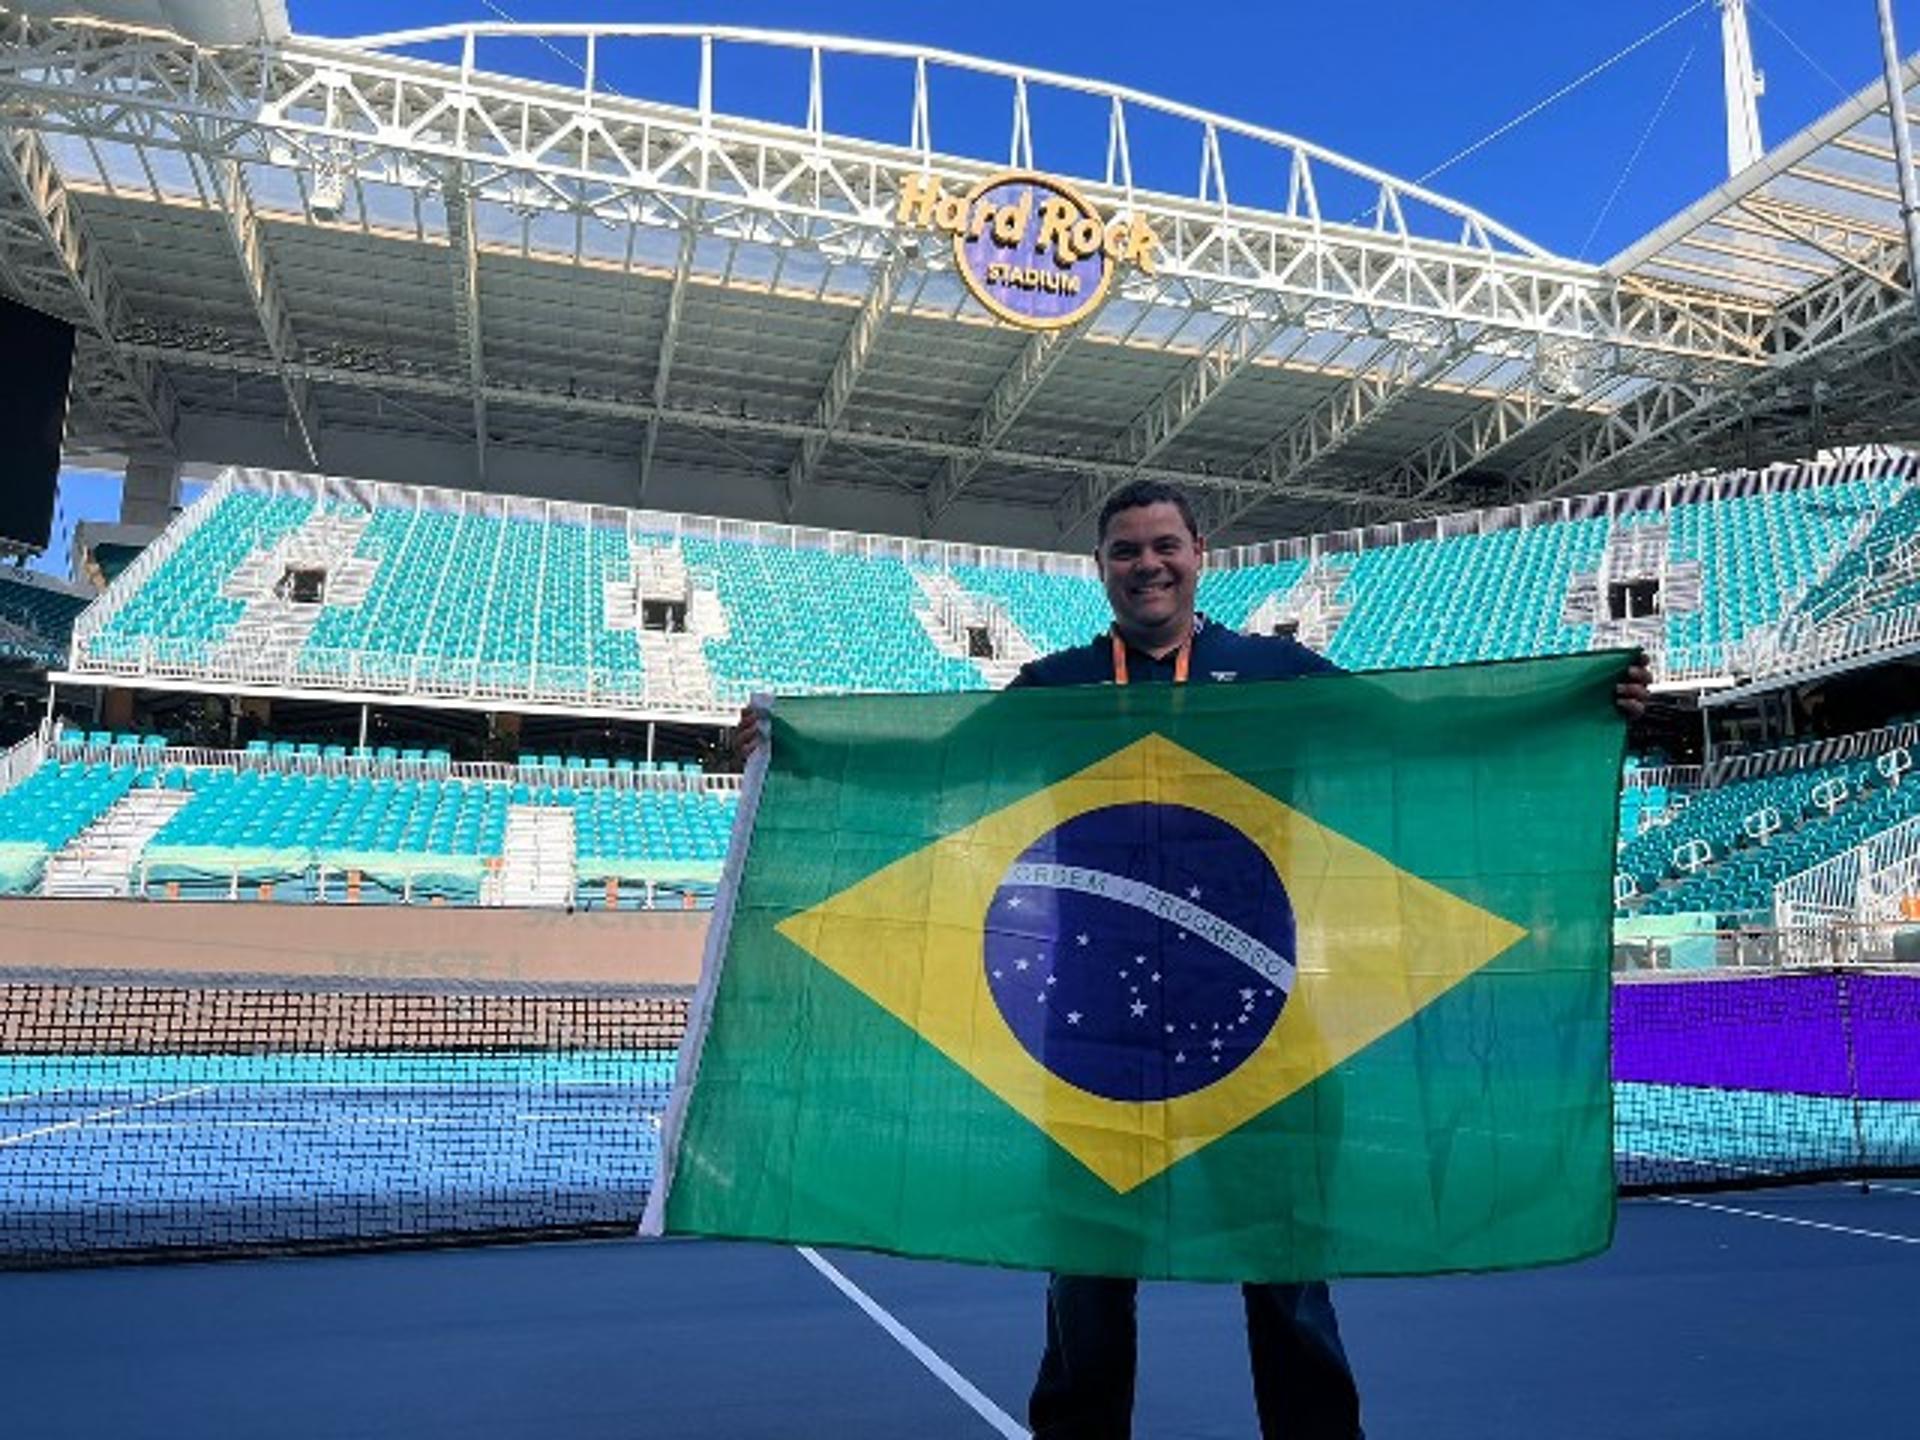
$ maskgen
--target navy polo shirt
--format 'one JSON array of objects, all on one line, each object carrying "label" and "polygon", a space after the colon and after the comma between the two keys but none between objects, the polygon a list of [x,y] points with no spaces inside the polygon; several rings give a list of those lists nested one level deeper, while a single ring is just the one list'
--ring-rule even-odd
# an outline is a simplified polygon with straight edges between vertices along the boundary
[{"label": "navy polo shirt", "polygon": [[[1339,673],[1340,667],[1290,637],[1246,635],[1197,614],[1189,662],[1188,683],[1220,683],[1289,679],[1312,674]],[[1114,678],[1110,634],[1102,633],[1087,644],[1041,657],[1024,664],[1008,687],[1088,685],[1110,683]],[[1159,660],[1128,644],[1126,651],[1129,680],[1138,683],[1170,683],[1174,678],[1176,651]]]}]

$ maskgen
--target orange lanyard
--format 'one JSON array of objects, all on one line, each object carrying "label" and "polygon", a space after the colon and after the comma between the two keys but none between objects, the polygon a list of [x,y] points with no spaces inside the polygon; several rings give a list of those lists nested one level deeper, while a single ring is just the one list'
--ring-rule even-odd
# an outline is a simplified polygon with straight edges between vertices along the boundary
[{"label": "orange lanyard", "polygon": [[[1129,685],[1129,673],[1125,645],[1116,630],[1110,630],[1110,641],[1112,649],[1113,683],[1118,686]],[[1175,656],[1173,683],[1182,684],[1187,683],[1193,634],[1191,627],[1187,636],[1180,645]]]}]

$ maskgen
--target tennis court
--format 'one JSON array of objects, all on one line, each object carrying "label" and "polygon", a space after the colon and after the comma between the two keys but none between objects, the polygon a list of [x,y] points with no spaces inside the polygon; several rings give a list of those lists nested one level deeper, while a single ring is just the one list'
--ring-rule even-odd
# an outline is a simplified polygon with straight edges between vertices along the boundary
[{"label": "tennis court", "polygon": [[[686,993],[645,988],[181,978],[19,980],[0,987],[0,1263],[30,1267],[0,1274],[0,1355],[6,1356],[10,1433],[37,1436],[985,1435],[1014,1433],[1039,1346],[1041,1280],[1028,1274],[779,1247],[626,1239],[652,1180]],[[1622,1183],[1638,1192],[1623,1203],[1617,1245],[1601,1259],[1555,1271],[1342,1284],[1340,1306],[1376,1436],[1682,1436],[1905,1433],[1920,1408],[1920,1375],[1909,1359],[1912,1296],[1920,1291],[1920,1180],[1838,1183],[1825,1174],[1920,1172],[1920,979],[1905,974],[1723,974],[1623,982],[1615,1001],[1616,1139]],[[1160,1284],[1144,1290],[1141,1436],[1240,1436],[1254,1431],[1238,1297],[1217,1287]],[[481,1237],[552,1242],[289,1257],[281,1250],[363,1249]],[[247,1264],[69,1265],[65,1261],[252,1253]]]},{"label": "tennis court", "polygon": [[[844,1436],[991,1437],[1019,1418],[1039,1343],[1038,1277],[861,1255],[825,1254],[858,1299],[792,1249],[674,1241],[590,1240],[550,1244],[168,1266],[128,1266],[0,1274],[0,1354],[7,1356],[9,1433],[37,1437],[423,1437]],[[1920,1187],[1821,1185],[1736,1196],[1626,1201],[1615,1248],[1601,1259],[1558,1271],[1340,1285],[1339,1302],[1374,1436],[1750,1439],[1760,1435],[1907,1435],[1920,1408],[1920,1368],[1912,1365],[1912,1299],[1920,1289]],[[1145,1286],[1138,1433],[1145,1437],[1226,1437],[1255,1433],[1237,1297],[1217,1286]],[[888,1326],[927,1346],[931,1369]]]}]

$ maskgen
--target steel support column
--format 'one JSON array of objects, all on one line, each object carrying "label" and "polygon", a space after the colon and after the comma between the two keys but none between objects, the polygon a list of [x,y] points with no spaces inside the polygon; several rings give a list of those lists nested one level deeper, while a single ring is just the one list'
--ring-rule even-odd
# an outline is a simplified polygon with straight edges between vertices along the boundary
[{"label": "steel support column", "polygon": [[479,292],[478,255],[473,196],[462,179],[455,179],[448,184],[445,204],[449,274],[453,292],[453,313],[456,348],[464,355],[472,394],[476,481],[485,484],[487,466],[487,410],[483,336]]}]

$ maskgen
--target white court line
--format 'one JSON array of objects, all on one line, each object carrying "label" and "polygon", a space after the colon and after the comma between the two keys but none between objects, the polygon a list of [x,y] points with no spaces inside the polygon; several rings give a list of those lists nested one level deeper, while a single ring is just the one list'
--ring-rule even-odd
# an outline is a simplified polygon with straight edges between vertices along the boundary
[{"label": "white court line", "polygon": [[1854,1190],[1864,1188],[1870,1193],[1878,1194],[1882,1193],[1913,1197],[1920,1197],[1920,1188],[1885,1182],[1869,1178],[1853,1181],[1837,1181],[1832,1183]]},{"label": "white court line", "polygon": [[1920,1237],[1873,1230],[1731,1206],[1674,1196],[1655,1196],[1651,1198],[1664,1203],[1795,1226],[1909,1245],[1920,1245]]},{"label": "white court line", "polygon": [[1006,1440],[1029,1440],[1029,1432],[949,1364],[883,1307],[810,1246],[794,1247],[803,1258]]},{"label": "white court line", "polygon": [[108,1119],[134,1111],[165,1104],[214,1088],[210,1083],[188,1088],[148,1100],[102,1110],[94,1113],[9,1136],[0,1137],[0,1148],[22,1143],[31,1139],[76,1128],[95,1121]]}]

